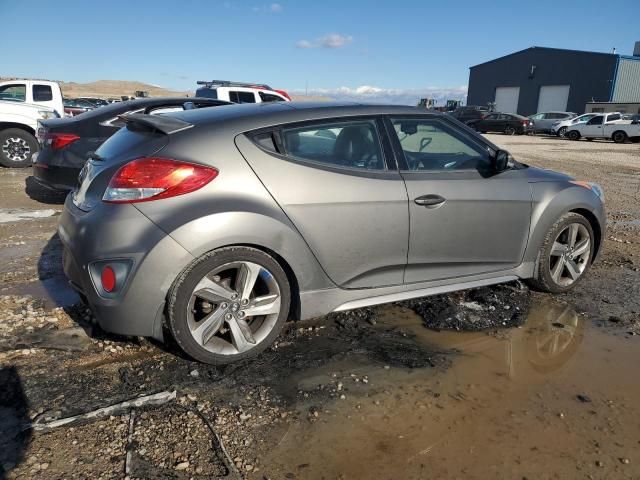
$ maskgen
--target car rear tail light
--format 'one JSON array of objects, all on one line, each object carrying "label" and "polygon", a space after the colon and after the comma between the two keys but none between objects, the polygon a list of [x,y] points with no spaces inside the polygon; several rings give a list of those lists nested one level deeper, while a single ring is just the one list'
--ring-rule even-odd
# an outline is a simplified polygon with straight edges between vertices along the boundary
[{"label": "car rear tail light", "polygon": [[44,140],[45,145],[49,146],[55,150],[61,149],[76,141],[80,139],[78,135],[66,133],[46,133]]},{"label": "car rear tail light", "polygon": [[273,90],[276,92],[280,94],[286,98],[290,101],[291,101],[291,98],[287,92],[283,90]]},{"label": "car rear tail light", "polygon": [[133,203],[168,198],[192,192],[199,189],[217,177],[219,170],[207,166],[169,159],[154,157],[145,157],[131,161],[120,168],[111,179],[109,184],[103,196],[103,201],[107,203]]},{"label": "car rear tail light", "polygon": [[104,266],[101,272],[101,281],[102,287],[106,292],[111,293],[115,289],[116,283],[116,277],[115,272],[112,267],[107,265],[108,266]]}]

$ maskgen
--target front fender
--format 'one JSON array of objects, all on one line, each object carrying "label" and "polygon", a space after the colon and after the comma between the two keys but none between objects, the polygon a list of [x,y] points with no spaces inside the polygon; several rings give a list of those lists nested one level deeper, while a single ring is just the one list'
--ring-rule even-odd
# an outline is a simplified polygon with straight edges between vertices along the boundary
[{"label": "front fender", "polygon": [[[552,182],[540,182],[532,184],[532,193],[533,205],[531,221],[530,237],[525,254],[524,262],[535,262],[541,246],[547,233],[554,223],[563,215],[569,212],[580,210],[589,212],[595,221],[598,232],[594,232],[602,238],[606,222],[606,217],[604,205],[596,194],[590,190],[581,186]],[[600,248],[596,251],[596,255],[600,252],[602,241],[600,241]]]}]

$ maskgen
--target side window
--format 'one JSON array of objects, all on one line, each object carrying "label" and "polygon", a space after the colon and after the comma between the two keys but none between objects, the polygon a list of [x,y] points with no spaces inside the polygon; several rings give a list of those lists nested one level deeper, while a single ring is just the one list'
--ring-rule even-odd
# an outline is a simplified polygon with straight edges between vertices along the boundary
[{"label": "side window", "polygon": [[8,84],[0,87],[0,100],[18,101],[22,102],[26,101],[26,86],[23,84]]},{"label": "side window", "polygon": [[460,170],[488,170],[491,166],[491,161],[488,150],[463,133],[439,121],[431,119],[392,119],[392,123],[403,151],[409,170],[420,171],[426,170],[437,171]]},{"label": "side window", "polygon": [[371,170],[384,170],[385,168],[375,121],[371,120],[359,120],[355,121],[318,124],[293,128],[283,128],[282,133],[285,148],[288,156],[295,160],[310,161],[332,166]]},{"label": "side window", "polygon": [[496,120],[498,119],[498,115],[496,114],[490,114],[492,115],[488,115],[483,119],[488,120]]},{"label": "side window", "polygon": [[545,115],[546,114],[541,113],[537,113],[539,114],[533,115],[530,118],[534,120],[542,120]]},{"label": "side window", "polygon": [[499,120],[508,121],[508,120],[512,120],[512,117],[510,115],[506,114],[502,114],[499,116]]},{"label": "side window", "polygon": [[591,120],[590,119],[587,123],[587,125],[601,125],[603,122],[604,117],[601,115],[593,117]]},{"label": "side window", "polygon": [[259,92],[259,95],[263,103],[264,102],[273,102],[284,101],[284,98],[279,97],[279,96],[262,92]]},{"label": "side window", "polygon": [[238,103],[255,103],[255,96],[253,92],[235,91],[229,91],[229,97],[231,102]]},{"label": "side window", "polygon": [[619,114],[608,115],[607,122],[609,122],[616,121],[621,119],[621,115]]},{"label": "side window", "polygon": [[53,95],[51,86],[47,85],[36,85],[38,84],[32,86],[32,92],[34,101],[38,102],[49,101],[53,100]]}]

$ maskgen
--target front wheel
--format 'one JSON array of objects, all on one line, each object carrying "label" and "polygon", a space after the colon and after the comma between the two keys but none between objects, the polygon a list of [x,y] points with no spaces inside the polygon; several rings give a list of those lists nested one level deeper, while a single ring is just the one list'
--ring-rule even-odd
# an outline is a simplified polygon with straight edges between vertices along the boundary
[{"label": "front wheel", "polygon": [[227,247],[204,255],[191,264],[176,280],[169,293],[167,310],[170,329],[177,343],[188,355],[201,362],[213,364],[225,364],[255,356],[273,343],[281,331],[288,316],[290,303],[290,286],[286,275],[281,266],[269,255],[259,250],[246,247]]},{"label": "front wheel", "polygon": [[554,293],[563,293],[574,287],[583,277],[591,265],[594,249],[594,235],[592,227],[586,218],[579,214],[571,212],[561,217],[550,229],[545,238],[539,252],[535,278],[531,281],[535,287],[541,290]]},{"label": "front wheel", "polygon": [[566,135],[567,127],[562,127],[558,130],[557,135],[559,137],[564,137]]},{"label": "front wheel", "polygon": [[571,140],[575,141],[579,140],[581,136],[579,132],[575,130],[573,130],[566,133],[565,137]]},{"label": "front wheel", "polygon": [[38,142],[32,134],[24,130],[16,128],[10,128],[5,130],[0,131],[0,165],[7,167],[18,167],[22,168],[30,166],[32,155],[38,151]]}]

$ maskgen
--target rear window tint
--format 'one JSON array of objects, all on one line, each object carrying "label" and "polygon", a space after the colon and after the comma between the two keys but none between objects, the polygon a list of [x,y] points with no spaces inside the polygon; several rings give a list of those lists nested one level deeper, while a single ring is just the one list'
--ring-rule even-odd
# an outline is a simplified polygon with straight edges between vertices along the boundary
[{"label": "rear window tint", "polygon": [[127,151],[135,149],[144,143],[164,137],[168,140],[168,136],[156,130],[135,124],[128,124],[126,128],[122,128],[101,145],[96,151],[99,156],[106,159],[115,157]]}]

